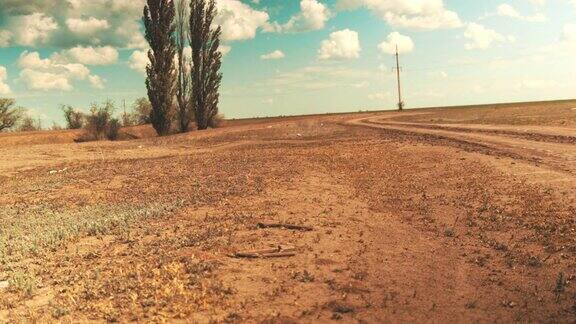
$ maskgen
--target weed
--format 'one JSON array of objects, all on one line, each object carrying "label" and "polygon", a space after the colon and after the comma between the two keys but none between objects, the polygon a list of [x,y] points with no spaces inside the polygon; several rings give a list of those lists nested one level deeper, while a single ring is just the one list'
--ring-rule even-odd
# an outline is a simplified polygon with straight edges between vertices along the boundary
[{"label": "weed", "polygon": [[11,291],[23,293],[28,296],[32,295],[36,289],[38,285],[38,280],[36,276],[29,271],[16,270],[9,275],[10,289]]}]

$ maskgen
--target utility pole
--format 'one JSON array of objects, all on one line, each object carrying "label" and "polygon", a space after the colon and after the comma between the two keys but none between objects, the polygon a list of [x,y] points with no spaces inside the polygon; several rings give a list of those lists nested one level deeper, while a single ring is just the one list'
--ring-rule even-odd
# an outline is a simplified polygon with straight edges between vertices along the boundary
[{"label": "utility pole", "polygon": [[399,58],[398,45],[396,45],[396,55],[395,53],[396,59],[396,67],[397,75],[398,95],[398,110],[402,112],[404,104],[402,100],[401,86],[400,71]]}]

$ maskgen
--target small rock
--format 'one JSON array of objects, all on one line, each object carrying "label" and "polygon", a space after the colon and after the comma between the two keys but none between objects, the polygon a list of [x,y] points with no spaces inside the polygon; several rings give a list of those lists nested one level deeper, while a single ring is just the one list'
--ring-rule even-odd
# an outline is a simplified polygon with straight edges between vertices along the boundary
[{"label": "small rock", "polygon": [[52,170],[48,172],[50,173],[48,174],[52,175],[57,173],[59,171],[55,170]]},{"label": "small rock", "polygon": [[5,289],[9,287],[10,285],[8,281],[0,281],[0,289]]}]

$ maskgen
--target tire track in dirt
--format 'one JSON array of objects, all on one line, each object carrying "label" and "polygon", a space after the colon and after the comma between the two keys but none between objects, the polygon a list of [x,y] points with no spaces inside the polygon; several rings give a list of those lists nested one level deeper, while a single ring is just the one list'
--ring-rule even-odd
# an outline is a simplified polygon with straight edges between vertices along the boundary
[{"label": "tire track in dirt", "polygon": [[576,137],[556,134],[546,134],[526,131],[524,132],[501,129],[487,129],[472,127],[450,126],[446,125],[424,124],[400,122],[389,122],[370,120],[369,123],[380,125],[397,126],[406,126],[420,129],[439,130],[443,130],[461,133],[479,133],[505,136],[541,142],[567,144],[576,144]]},{"label": "tire track in dirt", "polygon": [[[528,164],[556,175],[556,177],[564,178],[568,176],[573,180],[576,175],[576,145],[553,142],[544,143],[540,141],[514,138],[510,138],[503,134],[492,134],[476,133],[472,130],[461,131],[450,128],[449,130],[410,123],[382,122],[381,118],[371,117],[351,120],[344,123],[347,125],[369,127],[377,129],[392,137],[402,136],[412,140],[433,144],[456,147],[463,150],[501,158],[508,158]],[[544,134],[542,138],[552,139]]]}]

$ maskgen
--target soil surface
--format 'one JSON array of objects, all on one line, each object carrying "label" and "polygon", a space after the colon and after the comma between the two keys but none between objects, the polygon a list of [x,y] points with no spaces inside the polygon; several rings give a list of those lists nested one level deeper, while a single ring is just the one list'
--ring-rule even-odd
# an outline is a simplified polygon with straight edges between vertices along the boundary
[{"label": "soil surface", "polygon": [[[284,118],[231,122],[219,129],[155,139],[147,126],[123,131],[131,140],[115,142],[73,143],[80,131],[0,134],[0,255],[0,322],[214,322],[576,322],[576,101],[555,102]],[[274,258],[239,258],[235,252],[282,249],[290,252]],[[258,223],[277,223],[304,226],[307,230],[260,227]]]}]

